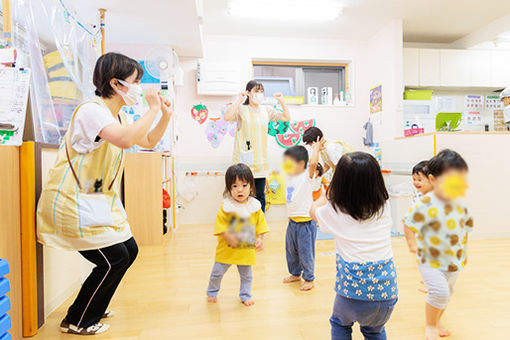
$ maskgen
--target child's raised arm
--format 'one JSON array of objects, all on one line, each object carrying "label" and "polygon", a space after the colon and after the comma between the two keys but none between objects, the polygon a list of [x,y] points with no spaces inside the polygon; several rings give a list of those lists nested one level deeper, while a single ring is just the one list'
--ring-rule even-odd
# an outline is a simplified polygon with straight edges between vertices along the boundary
[{"label": "child's raised arm", "polygon": [[324,138],[318,137],[317,138],[317,142],[313,144],[312,149],[312,155],[309,161],[308,165],[310,178],[314,178],[317,167],[319,160],[319,155],[320,151],[324,150],[326,141]]}]

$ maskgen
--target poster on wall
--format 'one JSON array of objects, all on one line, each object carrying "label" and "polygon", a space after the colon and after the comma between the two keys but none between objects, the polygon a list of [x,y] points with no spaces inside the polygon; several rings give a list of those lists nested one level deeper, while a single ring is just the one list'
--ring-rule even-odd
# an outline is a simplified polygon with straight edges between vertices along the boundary
[{"label": "poster on wall", "polygon": [[456,112],[456,105],[457,105],[455,96],[436,96],[434,99],[435,111],[438,113],[443,113]]},{"label": "poster on wall", "polygon": [[466,114],[466,123],[469,125],[483,125],[483,120],[480,111],[468,111]]},{"label": "poster on wall", "polygon": [[380,124],[381,122],[382,106],[382,84],[377,86],[370,89],[370,121],[374,124]]},{"label": "poster on wall", "polygon": [[488,95],[486,96],[485,105],[485,109],[490,110],[496,110],[503,109],[503,103],[498,95]]},{"label": "poster on wall", "polygon": [[30,69],[2,68],[0,71],[0,145],[14,145],[18,146],[22,144],[29,90],[30,80]]},{"label": "poster on wall", "polygon": [[466,95],[465,98],[465,107],[467,111],[480,111],[483,109],[484,105],[484,97],[480,95]]}]

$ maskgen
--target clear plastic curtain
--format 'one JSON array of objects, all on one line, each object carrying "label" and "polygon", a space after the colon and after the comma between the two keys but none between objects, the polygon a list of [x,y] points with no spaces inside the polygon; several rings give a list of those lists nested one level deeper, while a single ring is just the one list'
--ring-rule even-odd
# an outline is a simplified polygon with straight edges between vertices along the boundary
[{"label": "clear plastic curtain", "polygon": [[71,11],[62,0],[41,0],[47,16],[50,20],[52,33],[63,63],[66,69],[75,84],[81,92],[84,99],[90,99],[94,97],[94,87],[92,83],[92,76],[95,63],[100,54],[100,36],[99,25],[84,24],[78,21],[73,15]]},{"label": "clear plastic curtain", "polygon": [[100,37],[99,30],[94,31],[89,29],[77,20],[65,3],[59,0],[15,0],[13,4],[14,26],[14,43],[19,52],[17,67],[31,67],[32,73],[30,95],[32,120],[34,127],[34,137],[35,141],[53,144],[59,144],[67,130],[74,108],[82,101],[93,97],[92,72],[95,62],[100,54]]}]

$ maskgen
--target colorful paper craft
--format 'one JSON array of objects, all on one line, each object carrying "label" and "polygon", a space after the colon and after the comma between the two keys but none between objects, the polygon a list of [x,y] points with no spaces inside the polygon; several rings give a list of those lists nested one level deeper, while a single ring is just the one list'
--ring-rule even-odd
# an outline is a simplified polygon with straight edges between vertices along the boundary
[{"label": "colorful paper craft", "polygon": [[308,119],[310,120],[298,121],[294,121],[290,123],[290,129],[295,133],[303,134],[307,129],[313,126],[315,126],[315,119]]},{"label": "colorful paper craft", "polygon": [[[237,129],[237,123],[234,121],[230,121],[226,123],[228,123],[227,130],[230,135],[230,136],[234,137]],[[229,107],[233,104],[231,103],[229,103],[222,106],[221,115],[224,116]]]},{"label": "colorful paper craft", "polygon": [[191,114],[193,119],[197,121],[199,124],[203,124],[207,119],[208,115],[208,110],[206,106],[202,104],[197,104],[199,105],[194,105],[191,110]]},{"label": "colorful paper craft", "polygon": [[279,145],[284,148],[287,149],[300,143],[302,135],[298,133],[287,133],[283,134],[277,134],[275,137],[278,144]]},{"label": "colorful paper craft", "polygon": [[284,134],[289,128],[289,122],[279,121],[270,121],[268,124],[268,134],[272,136],[276,136],[278,134]]}]

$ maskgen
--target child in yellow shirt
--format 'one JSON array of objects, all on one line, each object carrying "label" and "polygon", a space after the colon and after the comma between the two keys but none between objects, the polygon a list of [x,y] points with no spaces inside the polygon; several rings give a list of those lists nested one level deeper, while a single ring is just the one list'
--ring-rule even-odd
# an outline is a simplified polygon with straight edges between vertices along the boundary
[{"label": "child in yellow shirt", "polygon": [[207,290],[208,301],[215,304],[223,276],[231,265],[237,265],[241,280],[240,297],[242,303],[246,306],[252,306],[254,302],[251,295],[252,273],[252,267],[256,262],[256,252],[263,249],[263,235],[269,231],[260,202],[254,197],[255,189],[253,174],[247,165],[240,163],[230,166],[227,170],[225,176],[226,185],[223,202],[218,212],[215,225],[214,234],[218,239],[215,260]]}]

